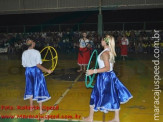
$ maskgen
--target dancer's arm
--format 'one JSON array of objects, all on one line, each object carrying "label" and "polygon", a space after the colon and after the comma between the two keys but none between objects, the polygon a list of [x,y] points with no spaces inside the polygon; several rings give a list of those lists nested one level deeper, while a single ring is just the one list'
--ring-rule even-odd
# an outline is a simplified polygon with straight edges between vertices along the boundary
[{"label": "dancer's arm", "polygon": [[38,65],[36,66],[44,72],[46,72],[50,74],[51,72],[52,74],[52,71],[47,69],[40,64],[36,64]]}]

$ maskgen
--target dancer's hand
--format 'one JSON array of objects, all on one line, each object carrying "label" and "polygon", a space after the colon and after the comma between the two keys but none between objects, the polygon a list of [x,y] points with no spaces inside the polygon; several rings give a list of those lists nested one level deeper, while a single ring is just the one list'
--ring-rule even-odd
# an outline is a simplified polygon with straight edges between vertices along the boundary
[{"label": "dancer's hand", "polygon": [[86,75],[88,76],[94,74],[94,70],[86,70]]},{"label": "dancer's hand", "polygon": [[47,70],[47,73],[50,74],[54,71],[51,70]]}]

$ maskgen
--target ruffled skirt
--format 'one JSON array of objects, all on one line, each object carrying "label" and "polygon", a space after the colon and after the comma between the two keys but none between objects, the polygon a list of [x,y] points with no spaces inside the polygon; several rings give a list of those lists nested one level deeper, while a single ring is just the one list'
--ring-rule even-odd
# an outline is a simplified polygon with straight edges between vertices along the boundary
[{"label": "ruffled skirt", "polygon": [[92,49],[86,48],[79,48],[78,57],[78,65],[87,65],[89,61],[90,57],[90,50]]},{"label": "ruffled skirt", "polygon": [[127,56],[128,54],[128,50],[127,45],[121,45],[121,56]]},{"label": "ruffled skirt", "polygon": [[91,96],[90,102],[90,106],[92,106],[95,112],[99,110],[105,113],[109,112],[107,111],[112,111],[119,110],[120,108],[120,104],[126,103],[127,101],[133,97],[126,87],[121,83],[114,72],[115,71],[111,71],[109,72],[99,73],[97,77],[97,81],[96,82],[93,90]]},{"label": "ruffled skirt", "polygon": [[46,81],[42,71],[37,67],[36,66],[34,67],[26,67],[25,75],[26,77],[26,84],[25,89],[24,100],[29,99],[32,97],[34,101],[35,99],[38,102],[44,102],[50,99],[51,98],[48,92],[46,84]]}]

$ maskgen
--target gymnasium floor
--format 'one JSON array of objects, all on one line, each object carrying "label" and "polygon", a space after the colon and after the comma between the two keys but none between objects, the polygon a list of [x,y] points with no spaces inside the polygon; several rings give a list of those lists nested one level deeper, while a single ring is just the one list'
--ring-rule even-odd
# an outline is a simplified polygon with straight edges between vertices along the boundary
[{"label": "gymnasium floor", "polygon": [[[16,108],[19,106],[29,106],[29,100],[24,101],[23,98],[25,87],[25,83],[24,68],[22,68],[21,63],[20,56],[13,55],[1,54],[0,57],[0,109],[0,113],[1,117],[6,115],[8,117],[15,117],[12,119],[0,119],[0,122],[40,122],[50,122],[54,121],[59,122],[74,121],[81,121],[81,117],[89,115],[89,102],[90,96],[92,89],[87,89],[85,86],[84,79],[85,75],[81,73],[76,73],[78,66],[76,62],[75,56],[68,56],[65,58],[59,55],[59,59],[57,67],[53,74],[46,77],[46,79],[48,90],[51,96],[51,99],[43,104],[44,106],[49,107],[56,105],[59,105],[59,110],[50,110],[43,115],[52,115],[57,118],[53,119],[32,119],[18,118],[15,116],[26,115],[39,115],[39,110],[34,110],[32,113],[28,110],[20,110]],[[154,107],[153,98],[153,93],[152,89],[154,88],[153,83],[153,71],[152,54],[151,56],[144,54],[142,56],[134,55],[131,56],[125,61],[118,59],[116,61],[115,67],[114,69],[118,77],[122,82],[129,90],[132,93],[133,97],[129,102],[121,106],[120,114],[120,118],[121,122],[154,122],[153,115]],[[98,111],[94,115],[94,121],[100,122],[105,121],[105,122],[112,119],[115,113],[111,112],[104,114]],[[163,112],[161,109],[160,111],[160,122],[163,120]],[[161,94],[160,98],[160,102],[163,101],[163,95]],[[163,84],[161,81],[160,88],[163,91]],[[163,72],[160,69],[161,73],[160,76],[163,76]],[[38,106],[38,105],[35,101],[33,105]],[[160,105],[160,109],[163,108],[161,103]],[[162,70],[163,64],[160,64]]]}]

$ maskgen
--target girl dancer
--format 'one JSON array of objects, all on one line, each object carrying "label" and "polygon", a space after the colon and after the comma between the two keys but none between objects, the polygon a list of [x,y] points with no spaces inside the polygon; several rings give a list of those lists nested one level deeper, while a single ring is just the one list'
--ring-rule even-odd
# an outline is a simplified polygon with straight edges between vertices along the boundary
[{"label": "girl dancer", "polygon": [[92,92],[90,100],[90,112],[88,117],[82,119],[85,121],[91,122],[93,121],[93,117],[94,111],[98,111],[99,110],[105,113],[106,113],[109,111],[115,111],[115,116],[113,120],[109,121],[110,122],[118,122],[120,121],[119,116],[120,104],[127,102],[128,100],[132,98],[132,96],[130,92],[128,90],[120,81],[115,74],[113,70],[113,66],[115,61],[116,52],[115,54],[115,44],[114,39],[112,36],[108,35],[105,38],[101,40],[101,44],[104,48],[104,49],[99,55],[97,59],[98,60],[99,68],[100,69],[88,70],[87,69],[86,75],[90,75],[94,74],[99,73],[97,77],[97,81]]},{"label": "girl dancer", "polygon": [[25,72],[26,82],[25,92],[24,96],[24,100],[25,100],[29,99],[30,103],[30,111],[34,110],[33,109],[33,100],[36,100],[39,104],[40,110],[40,114],[43,114],[44,111],[42,109],[42,102],[44,102],[50,99],[51,98],[48,92],[45,79],[42,71],[49,73],[49,74],[53,72],[52,71],[45,68],[41,65],[42,63],[40,52],[34,49],[35,45],[35,42],[33,40],[29,39],[26,41],[27,47],[28,45],[28,50],[24,51],[22,55],[22,66],[26,68]]},{"label": "girl dancer", "polygon": [[83,34],[83,39],[82,37],[79,41],[79,45],[78,60],[78,64],[80,67],[79,71],[78,69],[77,72],[81,72],[86,70],[86,65],[88,64],[90,56],[90,52],[91,48],[90,50],[91,45],[90,47],[90,41],[86,38],[87,36],[86,32],[81,33]]},{"label": "girl dancer", "polygon": [[129,41],[124,34],[121,40],[121,55],[123,58],[123,60],[125,60],[125,56],[126,58],[128,54],[128,49]]}]

